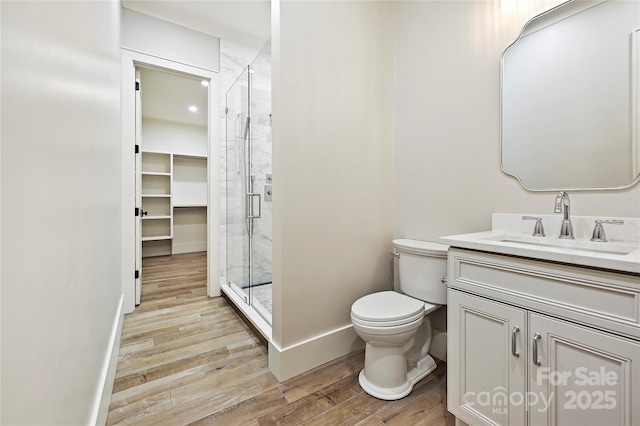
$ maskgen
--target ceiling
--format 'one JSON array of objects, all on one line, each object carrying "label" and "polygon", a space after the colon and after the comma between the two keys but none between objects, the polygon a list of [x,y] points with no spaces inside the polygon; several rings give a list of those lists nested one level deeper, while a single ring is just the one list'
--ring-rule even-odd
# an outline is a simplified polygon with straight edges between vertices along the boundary
[{"label": "ceiling", "polygon": [[130,0],[122,0],[123,7],[211,35],[229,41],[250,47],[259,49],[270,37],[270,0]]},{"label": "ceiling", "polygon": [[[208,88],[202,84],[200,79],[195,79],[186,75],[148,68],[140,68],[140,73],[142,105],[142,117],[202,126],[207,126],[208,121],[207,104]],[[197,111],[193,112],[189,110],[190,105],[197,107]]]}]

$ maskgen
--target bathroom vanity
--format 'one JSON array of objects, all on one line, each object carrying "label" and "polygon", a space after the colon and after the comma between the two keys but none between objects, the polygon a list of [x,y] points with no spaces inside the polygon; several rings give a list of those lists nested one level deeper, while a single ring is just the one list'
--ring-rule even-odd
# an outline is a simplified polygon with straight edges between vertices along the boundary
[{"label": "bathroom vanity", "polygon": [[[640,250],[637,219],[625,220],[628,226],[605,243],[592,243],[584,236],[589,231],[579,226],[575,241],[559,241],[556,236],[533,238],[521,229],[506,231],[509,226],[523,222],[520,215],[494,215],[493,231],[440,238],[450,246],[448,261],[448,409],[460,420],[471,425],[494,424],[508,425],[541,424],[577,425],[640,425]],[[577,223],[592,224],[595,218],[575,218]],[[630,241],[621,241],[620,235],[630,236]],[[555,232],[557,225],[553,224],[546,229]]]}]

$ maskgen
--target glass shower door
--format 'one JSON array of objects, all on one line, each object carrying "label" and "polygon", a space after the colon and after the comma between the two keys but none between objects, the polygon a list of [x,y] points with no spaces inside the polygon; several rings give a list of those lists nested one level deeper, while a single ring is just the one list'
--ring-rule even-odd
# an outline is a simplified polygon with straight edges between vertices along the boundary
[{"label": "glass shower door", "polygon": [[271,204],[272,186],[271,101],[271,75],[269,42],[250,66],[246,68],[228,91],[226,97],[226,161],[225,165],[226,183],[227,283],[232,290],[270,325],[272,321],[272,225]]},{"label": "glass shower door", "polygon": [[251,234],[253,223],[249,216],[248,192],[251,179],[250,162],[250,92],[249,88],[250,78],[249,67],[247,67],[226,94],[226,193],[227,271],[227,277],[228,285],[249,305],[251,298]]},{"label": "glass shower door", "polygon": [[250,189],[254,196],[254,203],[260,201],[259,218],[254,218],[251,236],[251,304],[256,312],[268,323],[272,324],[272,183],[272,149],[271,126],[271,65],[270,42],[267,42],[263,48],[251,64],[249,76],[250,82],[250,96],[251,174]]}]

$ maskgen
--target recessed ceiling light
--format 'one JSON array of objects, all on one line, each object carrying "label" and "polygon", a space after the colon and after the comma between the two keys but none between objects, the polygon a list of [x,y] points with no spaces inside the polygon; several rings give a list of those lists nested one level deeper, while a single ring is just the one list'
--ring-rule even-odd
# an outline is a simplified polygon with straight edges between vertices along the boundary
[{"label": "recessed ceiling light", "polygon": [[189,111],[193,112],[197,112],[198,110],[198,108],[197,107],[192,105],[193,106],[189,106]]},{"label": "recessed ceiling light", "polygon": [[202,86],[208,87],[209,85],[209,81],[207,80],[202,80],[201,82]]}]

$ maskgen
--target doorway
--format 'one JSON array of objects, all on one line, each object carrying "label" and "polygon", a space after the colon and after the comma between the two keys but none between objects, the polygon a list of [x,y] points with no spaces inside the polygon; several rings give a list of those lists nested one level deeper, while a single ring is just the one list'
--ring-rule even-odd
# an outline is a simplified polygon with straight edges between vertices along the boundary
[{"label": "doorway", "polygon": [[125,313],[132,312],[141,299],[142,258],[194,253],[206,253],[206,293],[210,296],[220,296],[218,273],[218,156],[218,121],[211,118],[218,116],[218,73],[123,49],[123,103],[123,304]]},{"label": "doorway", "polygon": [[170,259],[172,255],[194,253],[207,253],[207,224],[208,186],[207,172],[208,156],[208,89],[209,81],[187,74],[151,67],[139,65],[136,69],[136,134],[138,149],[136,156],[136,204],[139,208],[136,224],[136,260],[140,278],[136,280],[136,306],[141,301],[141,277],[144,273],[142,259],[161,256]]}]

